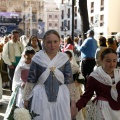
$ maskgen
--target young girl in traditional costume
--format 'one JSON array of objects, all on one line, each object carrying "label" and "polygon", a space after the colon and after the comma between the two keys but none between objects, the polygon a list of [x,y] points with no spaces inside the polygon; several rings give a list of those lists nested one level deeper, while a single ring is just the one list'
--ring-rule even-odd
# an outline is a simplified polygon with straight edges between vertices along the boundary
[{"label": "young girl in traditional costume", "polygon": [[116,68],[117,62],[117,56],[116,51],[111,48],[107,48],[101,53],[100,58],[102,65],[94,70],[90,75],[88,79],[88,80],[85,92],[78,101],[76,105],[78,109],[79,110],[84,107],[86,106],[87,102],[91,99],[94,94],[94,92],[96,93],[96,97],[94,100],[88,115],[87,116],[87,120],[120,120],[120,69],[118,69]]},{"label": "young girl in traditional costume", "polygon": [[22,56],[15,70],[14,76],[13,79],[13,83],[12,88],[13,92],[12,93],[11,98],[8,105],[5,116],[5,118],[9,118],[10,114],[11,114],[11,110],[12,110],[14,106],[17,107],[21,108],[24,107],[23,94],[23,90],[25,85],[28,78],[28,73],[30,68],[31,62],[31,60],[35,53],[34,49],[30,46],[29,46],[25,48],[22,54]]},{"label": "young girl in traditional costume", "polygon": [[[28,80],[25,86],[24,103],[25,107],[28,108],[28,104],[31,97],[30,111],[35,113],[39,115],[40,116],[35,116],[33,120],[71,120],[71,116],[73,118],[76,114],[75,95],[75,87],[72,74],[70,63],[68,58],[66,54],[61,52],[59,52],[60,42],[60,37],[58,33],[54,30],[50,30],[45,33],[43,40],[44,50],[39,50],[41,51],[37,52],[33,58],[28,77]],[[70,105],[71,103],[71,107],[70,109]],[[70,112],[71,109],[71,114]]]},{"label": "young girl in traditional costume", "polygon": [[[73,78],[75,82],[74,83],[76,87],[75,88],[76,93],[75,96],[76,100],[75,98],[76,102],[80,99],[80,95],[81,96],[83,92],[81,88],[82,87],[82,83],[81,85],[77,80],[78,78],[76,77],[80,76],[78,74],[80,73],[80,69],[78,65],[71,63],[72,57],[72,53],[69,51],[65,51],[65,52],[68,56],[70,61],[72,70]],[[84,120],[85,118],[84,119],[84,114],[82,110],[80,110],[77,114],[75,118],[77,119],[75,120]]]},{"label": "young girl in traditional costume", "polygon": [[35,53],[34,49],[30,46],[28,46],[28,48],[27,46],[22,54],[22,57],[20,61],[15,70],[15,75],[14,73],[13,81],[12,90],[14,91],[16,88],[17,86],[19,89],[17,94],[16,105],[16,106],[20,107],[24,107],[22,97],[24,87],[26,82],[27,82],[28,76],[29,71],[31,63],[31,60]]}]

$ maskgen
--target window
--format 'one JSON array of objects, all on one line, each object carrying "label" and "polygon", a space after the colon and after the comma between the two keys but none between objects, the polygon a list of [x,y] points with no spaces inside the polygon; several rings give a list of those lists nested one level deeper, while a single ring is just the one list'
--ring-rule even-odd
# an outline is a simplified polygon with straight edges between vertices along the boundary
[{"label": "window", "polygon": [[32,14],[32,22],[37,22],[37,14],[38,13],[34,12]]},{"label": "window", "polygon": [[64,38],[64,35],[61,35],[61,38]]},{"label": "window", "polygon": [[62,27],[61,25],[61,31],[63,31],[64,26],[64,22],[61,23]]},{"label": "window", "polygon": [[62,10],[62,13],[61,18],[64,19],[64,10]]},{"label": "window", "polygon": [[52,23],[49,23],[49,27],[53,26],[52,25]]},{"label": "window", "polygon": [[104,15],[100,15],[100,26],[103,26],[104,24]]},{"label": "window", "polygon": [[68,21],[68,30],[70,30],[70,21]]},{"label": "window", "polygon": [[77,29],[77,19],[75,19],[74,24],[75,22],[74,29]]},{"label": "window", "polygon": [[100,33],[100,36],[104,35],[102,34],[104,33]]},{"label": "window", "polygon": [[57,14],[56,16],[55,14],[55,18],[58,18]]},{"label": "window", "polygon": [[95,12],[94,11],[94,2],[91,2],[91,13]]},{"label": "window", "polygon": [[74,7],[74,13],[75,11],[74,15],[77,16],[77,7]]},{"label": "window", "polygon": [[49,15],[49,18],[52,18],[52,15]]},{"label": "window", "polygon": [[70,8],[68,8],[68,15],[67,13],[69,19],[70,17]]},{"label": "window", "polygon": [[94,23],[94,18],[93,15],[90,19],[91,23]]},{"label": "window", "polygon": [[112,32],[111,35],[111,37],[115,39],[115,37],[117,33],[118,32]]},{"label": "window", "polygon": [[101,11],[105,10],[104,9],[104,0],[101,0],[100,12]]},{"label": "window", "polygon": [[55,23],[55,27],[59,26],[57,25],[59,24]]}]

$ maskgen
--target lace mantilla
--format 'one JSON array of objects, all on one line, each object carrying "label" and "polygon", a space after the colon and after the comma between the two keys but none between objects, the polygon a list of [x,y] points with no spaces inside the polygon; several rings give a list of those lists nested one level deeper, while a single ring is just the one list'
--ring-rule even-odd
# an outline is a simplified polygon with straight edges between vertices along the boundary
[{"label": "lace mantilla", "polygon": [[31,92],[35,84],[33,83],[31,83],[27,82],[25,86],[23,94],[23,98],[24,100],[28,100]]}]

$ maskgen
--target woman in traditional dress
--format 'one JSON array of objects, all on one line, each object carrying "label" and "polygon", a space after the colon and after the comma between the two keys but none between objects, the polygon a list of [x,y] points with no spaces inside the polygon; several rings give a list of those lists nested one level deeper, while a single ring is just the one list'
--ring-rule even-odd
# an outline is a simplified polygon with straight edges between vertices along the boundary
[{"label": "woman in traditional dress", "polygon": [[96,93],[96,97],[94,100],[88,115],[87,116],[87,120],[120,120],[120,69],[116,69],[117,61],[117,56],[116,51],[111,48],[107,48],[101,53],[100,57],[102,65],[92,72],[89,77],[88,80],[85,93],[84,93],[78,101],[76,105],[79,111],[82,107],[85,107],[87,103],[92,97],[94,95],[94,91]]},{"label": "woman in traditional dress", "polygon": [[[41,51],[37,52],[33,58],[28,77],[28,80],[25,86],[24,95],[24,104],[26,108],[28,108],[28,104],[31,97],[30,111],[35,113],[39,116],[35,116],[33,120],[71,120],[71,116],[72,118],[76,115],[75,96],[75,87],[73,79],[72,74],[70,63],[66,54],[61,52],[59,52],[60,41],[60,37],[58,33],[54,30],[50,30],[45,33],[43,40],[44,50],[39,50]],[[71,108],[71,112],[70,114],[70,110]]]},{"label": "woman in traditional dress", "polygon": [[29,42],[28,42],[27,46],[32,46],[34,48],[35,52],[37,52],[42,49],[42,47],[40,41],[39,41],[37,36],[32,35],[30,38]]}]

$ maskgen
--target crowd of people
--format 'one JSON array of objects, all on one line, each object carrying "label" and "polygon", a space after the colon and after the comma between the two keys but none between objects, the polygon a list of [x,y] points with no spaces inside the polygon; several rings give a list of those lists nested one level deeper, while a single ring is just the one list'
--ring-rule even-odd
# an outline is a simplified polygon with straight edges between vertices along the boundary
[{"label": "crowd of people", "polygon": [[[120,120],[119,114],[120,114],[120,77],[120,49],[119,45],[120,41],[120,33],[117,33],[116,37],[116,41],[112,38],[108,38],[108,42],[105,37],[101,36],[98,41],[94,37],[94,30],[89,30],[86,32],[87,38],[83,41],[80,35],[73,40],[71,36],[64,37],[64,41],[62,41],[58,32],[54,30],[48,30],[44,35],[43,39],[39,40],[37,36],[32,35],[29,39],[24,35],[19,38],[19,33],[17,30],[13,30],[11,34],[12,35],[4,36],[3,40],[0,46],[1,58],[1,62],[0,95],[0,100],[2,97],[2,87],[9,87],[11,94],[11,98],[8,105],[4,119],[8,119],[13,112],[12,112],[15,107],[28,109],[31,114],[33,112],[37,115],[33,117],[33,120],[91,120]],[[88,102],[94,95],[93,102],[88,109],[85,108]],[[84,84],[84,89],[82,89],[82,84]],[[83,77],[85,82],[83,83]],[[0,106],[2,106],[1,102]]]}]

